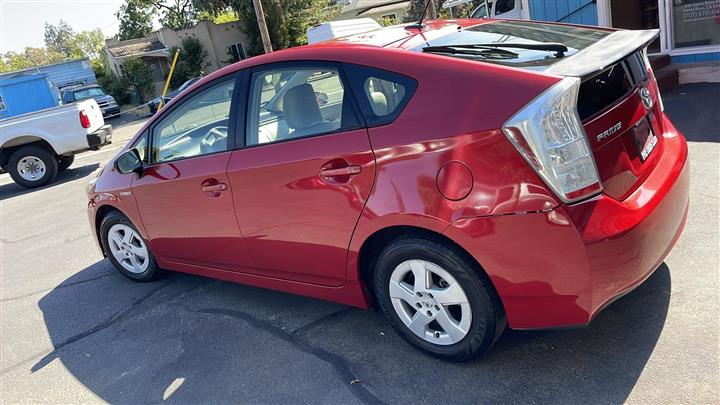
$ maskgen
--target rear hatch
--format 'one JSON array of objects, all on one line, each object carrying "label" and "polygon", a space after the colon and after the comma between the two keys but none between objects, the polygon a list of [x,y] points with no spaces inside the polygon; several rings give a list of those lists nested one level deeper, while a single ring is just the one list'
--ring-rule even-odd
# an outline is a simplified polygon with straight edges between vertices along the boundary
[{"label": "rear hatch", "polygon": [[[566,76],[579,77],[582,81],[579,93],[577,109],[593,153],[604,194],[622,201],[637,188],[652,170],[662,149],[661,122],[658,118],[662,112],[657,88],[645,55],[645,47],[658,36],[657,30],[635,31],[614,31],[602,28],[518,21],[494,21],[474,26],[433,40],[417,48],[474,44],[495,44],[518,55],[509,57],[502,54],[483,56],[458,54],[454,56]],[[534,49],[504,48],[502,44],[527,44],[558,43],[566,45],[569,50],[559,57],[556,52]]]}]

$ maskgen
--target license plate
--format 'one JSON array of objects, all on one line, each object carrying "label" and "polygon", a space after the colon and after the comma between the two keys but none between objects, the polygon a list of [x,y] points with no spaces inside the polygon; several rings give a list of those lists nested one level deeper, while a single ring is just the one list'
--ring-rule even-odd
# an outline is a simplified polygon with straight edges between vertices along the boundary
[{"label": "license plate", "polygon": [[641,161],[645,162],[654,149],[657,143],[657,136],[654,134],[647,118],[642,118],[633,128],[633,134],[639,153]]}]

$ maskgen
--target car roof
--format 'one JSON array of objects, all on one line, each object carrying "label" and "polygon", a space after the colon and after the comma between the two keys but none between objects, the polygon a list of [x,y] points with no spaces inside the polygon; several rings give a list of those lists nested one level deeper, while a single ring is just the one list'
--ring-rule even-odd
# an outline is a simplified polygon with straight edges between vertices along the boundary
[{"label": "car roof", "polygon": [[96,87],[103,88],[98,84],[91,84],[87,85],[84,85],[74,86],[63,89],[63,91],[74,91],[86,89]]}]

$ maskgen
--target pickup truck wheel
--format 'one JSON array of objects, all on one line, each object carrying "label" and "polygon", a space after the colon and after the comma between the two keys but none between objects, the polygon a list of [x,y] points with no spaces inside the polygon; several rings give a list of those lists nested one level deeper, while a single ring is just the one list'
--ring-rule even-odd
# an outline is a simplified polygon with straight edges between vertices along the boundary
[{"label": "pickup truck wheel", "polygon": [[71,155],[72,156],[60,156],[58,159],[58,171],[63,171],[67,169],[73,164],[75,156]]},{"label": "pickup truck wheel", "polygon": [[485,353],[505,328],[505,319],[501,305],[487,281],[480,277],[473,264],[455,247],[445,243],[421,238],[409,237],[397,240],[387,245],[378,258],[374,275],[375,293],[379,307],[391,324],[406,341],[429,354],[450,361],[466,361]]},{"label": "pickup truck wheel", "polygon": [[156,260],[145,241],[129,219],[117,211],[112,211],[101,221],[100,234],[105,253],[117,270],[125,276],[136,281],[151,281],[157,278],[160,273]]},{"label": "pickup truck wheel", "polygon": [[38,146],[24,146],[15,151],[9,159],[8,170],[13,181],[20,186],[28,188],[37,188],[48,184],[54,179],[58,171],[58,162],[56,156],[45,148]]}]

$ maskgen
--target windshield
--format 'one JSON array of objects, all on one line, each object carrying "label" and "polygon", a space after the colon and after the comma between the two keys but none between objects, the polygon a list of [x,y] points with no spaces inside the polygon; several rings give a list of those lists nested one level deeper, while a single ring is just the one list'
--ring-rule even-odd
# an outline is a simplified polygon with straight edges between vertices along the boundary
[{"label": "windshield", "polygon": [[[415,49],[419,51],[428,46],[432,47],[483,44],[499,44],[498,49],[504,49],[501,44],[539,44],[556,43],[565,45],[568,49],[564,56],[570,56],[591,45],[610,34],[610,31],[587,27],[568,26],[517,21],[496,21],[477,25],[433,40]],[[469,53],[462,53],[446,54],[455,57],[470,59],[478,59],[488,62],[537,70],[543,70],[562,58],[557,57],[555,52],[537,49],[506,48],[518,54],[513,58],[495,58],[486,54],[482,57]]]},{"label": "windshield", "polygon": [[82,89],[73,92],[74,98],[77,101],[83,100],[91,98],[100,97],[107,95],[100,87],[91,87],[89,88]]}]

